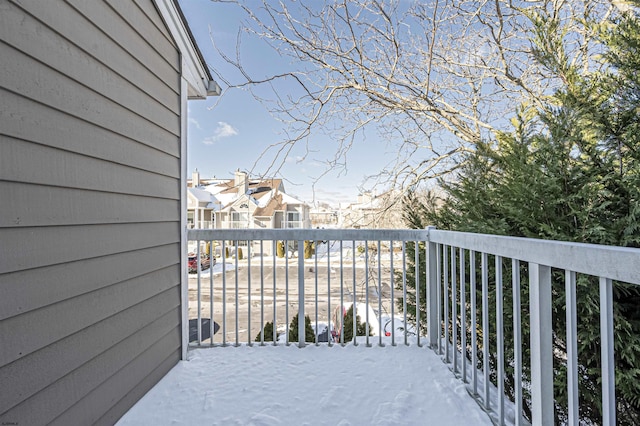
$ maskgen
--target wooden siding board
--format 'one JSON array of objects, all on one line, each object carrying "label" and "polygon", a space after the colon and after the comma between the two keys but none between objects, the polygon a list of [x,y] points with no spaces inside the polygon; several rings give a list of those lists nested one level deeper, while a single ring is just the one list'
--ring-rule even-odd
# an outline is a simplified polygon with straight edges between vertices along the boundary
[{"label": "wooden siding board", "polygon": [[136,402],[146,394],[150,390],[173,368],[180,362],[180,352],[177,351],[172,353],[159,365],[153,371],[137,384],[137,386],[126,393],[123,398],[119,401],[99,419],[96,419],[95,426],[111,426],[117,422],[128,410],[134,406]]},{"label": "wooden siding board", "polygon": [[[180,242],[180,231],[178,223],[157,223],[91,225],[87,226],[19,228],[0,228],[0,274],[87,259],[159,246]],[[179,251],[176,255],[177,262],[179,258]]]},{"label": "wooden siding board", "polygon": [[180,267],[175,265],[118,283],[108,287],[32,311],[0,322],[0,335],[5,336],[0,352],[0,365],[5,365],[73,334],[172,287],[178,287],[180,283]]},{"label": "wooden siding board", "polygon": [[[134,116],[129,110],[86,87],[48,67],[36,60],[19,52],[9,45],[0,42],[0,55],[3,59],[0,63],[0,86],[14,92],[74,116],[82,118],[97,125],[156,147],[179,158],[179,125],[177,133],[172,133],[139,116]],[[17,68],[14,63],[23,64]],[[179,124],[179,120],[176,116],[176,123]]]},{"label": "wooden siding board", "polygon": [[[123,66],[130,66],[123,62],[137,62],[156,75],[159,80],[179,94],[179,77],[179,59],[175,62],[179,55],[177,51],[169,58],[163,58],[156,52],[151,50],[145,40],[141,38],[105,4],[101,1],[79,1],[72,5],[63,0],[57,1],[55,7],[43,7],[40,0],[22,0],[19,5],[23,10],[82,47],[89,52],[101,52],[97,38],[102,42],[109,44],[109,53],[113,53],[112,45],[117,45],[119,50],[129,53],[126,58],[106,55],[101,57],[105,63],[119,63]],[[128,71],[125,75],[131,75]]]},{"label": "wooden siding board", "polygon": [[[154,21],[150,19],[148,15],[141,10],[135,2],[131,1],[123,2],[119,0],[106,0],[106,3],[143,39],[162,57],[169,61],[176,70],[180,70],[180,60],[179,55],[176,55],[176,45],[167,37],[168,33],[160,31],[158,27]],[[160,20],[158,12],[154,14]],[[71,0],[72,2],[79,0]],[[148,4],[152,2],[145,2]]]},{"label": "wooden siding board", "polygon": [[[0,386],[0,413],[3,413],[70,373],[133,334],[155,322],[169,328],[174,326],[180,311],[180,300],[178,287],[173,287],[161,293],[95,324],[28,355],[2,368],[2,375],[12,386]],[[167,312],[159,318],[158,312]]]},{"label": "wooden siding board", "polygon": [[85,52],[34,18],[27,16],[17,8],[8,8],[0,17],[0,38],[13,47],[40,61],[81,84],[95,91],[141,116],[173,133],[178,133],[179,98],[177,94],[172,94],[172,109],[158,101],[148,94],[91,56],[90,52]]},{"label": "wooden siding board", "polygon": [[147,17],[151,21],[153,22],[156,27],[163,35],[167,39],[171,45],[175,47],[175,42],[169,31],[168,31],[164,22],[160,14],[153,1],[145,0],[133,0],[134,2]]},{"label": "wooden siding board", "polygon": [[179,177],[180,161],[176,156],[144,144],[60,111],[24,97],[15,93],[0,89],[0,133],[13,138],[26,140],[76,153],[159,174],[175,177]]},{"label": "wooden siding board", "polygon": [[[126,407],[132,406],[135,401],[133,397],[140,398],[145,394],[140,390],[149,390],[180,361],[179,344],[177,349],[169,352],[174,346],[174,341],[168,338],[153,348],[154,353],[150,350],[112,377],[100,387],[91,392],[78,404],[53,421],[52,425],[66,426],[70,424],[78,424],[77,421],[84,424],[114,424],[100,419],[107,415],[116,419],[120,418],[126,411]],[[105,414],[99,410],[104,408],[103,401],[108,398],[112,402],[115,395],[124,395],[123,399],[119,400],[114,407],[120,409],[119,413],[115,411]],[[169,337],[175,338],[175,333]],[[168,353],[165,359],[161,358]]]},{"label": "wooden siding board", "polygon": [[148,21],[136,23],[134,28],[130,22],[124,21],[106,1],[94,2],[88,2],[84,0],[66,0],[69,4],[96,26],[130,53],[132,57],[136,58],[152,70],[162,70],[163,74],[159,75],[163,81],[173,81],[174,75],[171,71],[180,73],[181,63],[180,55],[176,48],[167,42],[163,43],[159,42],[155,46],[160,50],[149,49],[152,45],[138,33],[138,25],[149,25]]},{"label": "wooden siding board", "polygon": [[138,250],[134,254],[129,252],[72,262],[41,268],[0,275],[0,321],[15,316],[107,287],[114,284],[175,265],[176,261],[177,244],[167,244],[167,245]]},{"label": "wooden siding board", "polygon": [[0,200],[10,207],[0,209],[0,356],[0,421],[24,424],[86,424],[116,419],[178,361],[181,353],[181,316],[182,284],[180,204],[182,170],[181,115],[185,113],[182,100],[181,57],[151,0],[128,4],[91,0],[56,1],[24,0],[0,2]]},{"label": "wooden siding board", "polygon": [[[168,330],[164,327],[154,327],[155,323],[130,336],[119,344],[106,351],[43,390],[3,414],[2,419],[18,419],[19,424],[38,424],[47,423],[61,415],[79,401],[90,397],[97,388],[102,391],[102,400],[98,401],[99,411],[105,412],[108,406],[118,401],[114,396],[119,394],[109,388],[112,386],[134,385],[180,346],[180,332],[177,324]],[[53,423],[60,424],[92,424],[85,416],[91,414],[82,412],[74,418],[69,418],[68,422],[63,422],[64,417]],[[80,408],[89,407],[89,404],[85,404]],[[99,416],[103,413],[95,413]]]},{"label": "wooden siding board", "polygon": [[[57,226],[151,222],[164,222],[180,220],[179,201],[175,200],[137,195],[97,192],[89,190],[42,186],[17,182],[0,181],[0,200],[13,200],[0,208],[0,228],[9,227]],[[29,208],[24,206],[35,206]]]},{"label": "wooden siding board", "polygon": [[181,197],[179,179],[149,172],[58,149],[11,138],[0,135],[0,180],[54,186],[65,188],[88,189],[104,192],[139,195],[177,200]]}]

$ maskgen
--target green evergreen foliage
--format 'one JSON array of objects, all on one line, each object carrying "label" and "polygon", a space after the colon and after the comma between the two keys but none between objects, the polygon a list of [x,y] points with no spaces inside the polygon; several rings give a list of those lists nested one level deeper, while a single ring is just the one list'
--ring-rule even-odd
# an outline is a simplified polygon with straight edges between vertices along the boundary
[{"label": "green evergreen foliage", "polygon": [[276,246],[276,254],[278,258],[284,258],[285,254],[285,250],[284,243],[283,241],[277,241]]},{"label": "green evergreen foliage", "polygon": [[240,260],[244,259],[243,258],[243,251],[241,247],[240,246],[237,250],[237,258]]},{"label": "green evergreen foliage", "polygon": [[[478,143],[476,151],[465,158],[455,179],[441,183],[445,196],[440,199],[432,193],[423,197],[411,192],[404,201],[404,219],[409,226],[420,229],[432,224],[441,229],[633,247],[640,247],[640,50],[640,26],[636,16],[630,13],[616,22],[586,23],[590,30],[598,33],[603,45],[603,68],[596,72],[587,72],[571,63],[563,49],[552,18],[533,17],[537,29],[533,40],[536,59],[563,83],[546,105],[536,107],[522,106],[513,122],[513,132],[496,135],[496,141]],[[640,424],[640,287],[614,282],[614,330],[617,418],[619,424]],[[578,275],[577,285],[578,349],[580,405],[581,422],[599,424],[602,418],[601,405],[598,278]],[[553,300],[554,366],[556,417],[558,423],[566,422],[567,410],[565,346],[564,272],[553,270]],[[514,398],[511,287],[504,285],[506,392]],[[529,358],[528,306],[528,272],[524,264],[521,268],[521,298],[523,302],[523,360]],[[491,285],[489,297],[489,315],[492,324],[495,318],[495,286]],[[495,382],[496,359],[486,359]],[[490,283],[495,275],[494,258],[489,258]],[[412,289],[416,280],[408,267],[407,285]],[[407,258],[412,264],[415,247],[407,244]],[[506,278],[511,275],[511,264],[506,262],[501,267]],[[527,381],[531,375],[526,363],[522,378]],[[529,401],[525,394],[525,413],[530,415]],[[491,334],[490,348],[495,348],[495,333]],[[408,312],[409,317],[415,321],[415,312]],[[420,317],[426,327],[425,312]],[[421,263],[425,260],[420,249]]]},{"label": "green evergreen foliage", "polygon": [[[298,342],[298,313],[292,319],[289,328],[289,333],[288,338],[289,342]],[[316,338],[315,334],[311,325],[311,321],[309,316],[305,314],[305,342],[315,342]]]},{"label": "green evergreen foliage", "polygon": [[[353,340],[353,313],[354,309],[353,304],[347,311],[344,317],[342,331],[344,335],[344,341],[345,343],[349,342]],[[356,330],[357,336],[366,336],[367,330],[366,324],[361,321],[360,315],[356,315]],[[372,328],[369,324],[369,336],[373,336]]]},{"label": "green evergreen foliage", "polygon": [[[255,337],[255,342],[262,342],[260,341],[268,342],[266,341],[272,342],[273,340],[273,322],[267,322],[264,326],[263,330],[257,334],[256,339]],[[262,336],[264,333],[264,340],[262,340]]]}]

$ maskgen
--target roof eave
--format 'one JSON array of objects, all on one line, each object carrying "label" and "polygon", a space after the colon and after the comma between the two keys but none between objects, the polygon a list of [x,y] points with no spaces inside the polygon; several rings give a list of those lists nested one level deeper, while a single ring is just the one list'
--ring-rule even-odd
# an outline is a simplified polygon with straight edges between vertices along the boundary
[{"label": "roof eave", "polygon": [[156,6],[175,41],[182,57],[182,75],[188,83],[188,99],[204,99],[209,96],[218,96],[221,92],[221,88],[212,77],[211,74],[192,34],[185,17],[181,10],[177,0],[154,0]]}]

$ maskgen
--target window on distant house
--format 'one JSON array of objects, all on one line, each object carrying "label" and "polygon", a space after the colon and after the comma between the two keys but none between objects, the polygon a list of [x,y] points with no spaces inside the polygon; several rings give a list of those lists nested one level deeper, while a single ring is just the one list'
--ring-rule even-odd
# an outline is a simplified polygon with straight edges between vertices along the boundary
[{"label": "window on distant house", "polygon": [[232,221],[236,222],[240,222],[242,221],[246,222],[248,219],[247,212],[232,212]]},{"label": "window on distant house", "polygon": [[300,213],[296,211],[290,211],[292,212],[287,212],[287,226],[285,227],[291,228],[295,228],[300,227]]}]

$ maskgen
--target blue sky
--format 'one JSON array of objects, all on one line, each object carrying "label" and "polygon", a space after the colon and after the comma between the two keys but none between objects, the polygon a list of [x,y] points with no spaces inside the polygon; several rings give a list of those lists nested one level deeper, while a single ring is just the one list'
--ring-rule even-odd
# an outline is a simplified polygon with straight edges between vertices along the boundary
[{"label": "blue sky", "polygon": [[[254,168],[257,159],[268,146],[283,140],[283,124],[271,116],[264,105],[254,99],[250,93],[240,90],[228,91],[222,98],[213,97],[203,101],[193,101],[189,102],[188,169],[189,175],[196,167],[203,177],[229,178],[236,169],[263,173],[273,158],[272,154],[268,155]],[[363,135],[363,140],[356,141],[347,159],[347,170],[331,172],[315,184],[315,200],[330,202],[336,205],[340,202],[357,201],[358,187],[366,176],[378,173],[386,164],[391,153],[385,152],[386,146],[373,135]],[[211,43],[210,30],[218,44],[229,54],[235,54],[236,38],[241,16],[232,6],[204,0],[181,0],[180,3],[201,51],[209,64],[230,73],[230,67],[224,67]],[[284,179],[287,192],[309,202],[314,200],[313,182],[325,169],[324,161],[331,157],[334,151],[331,139],[325,135],[311,135],[314,151],[300,162],[305,151],[302,145],[291,152],[278,176]],[[291,69],[297,65],[288,63],[259,40],[249,40],[245,35],[242,45],[242,59],[248,70],[256,73]]]}]

